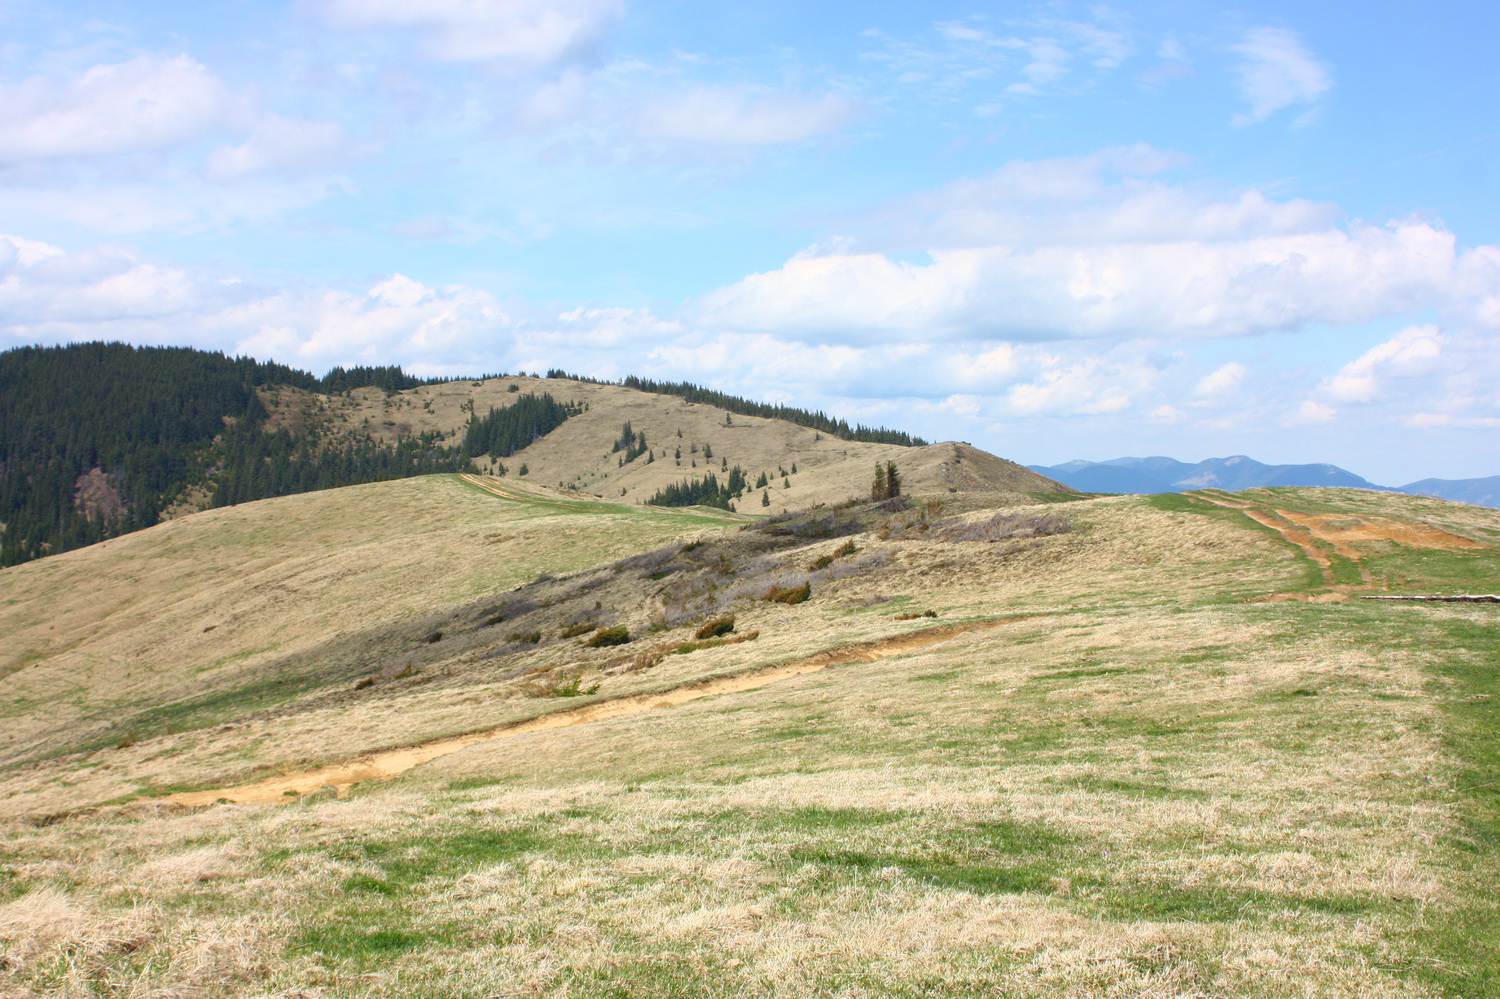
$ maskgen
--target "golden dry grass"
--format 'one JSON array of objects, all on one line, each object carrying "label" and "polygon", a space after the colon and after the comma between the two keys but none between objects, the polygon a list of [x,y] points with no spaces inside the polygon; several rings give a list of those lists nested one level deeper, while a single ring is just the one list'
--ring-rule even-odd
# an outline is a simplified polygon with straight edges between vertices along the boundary
[{"label": "golden dry grass", "polygon": [[[771,482],[740,501],[742,511],[758,514],[836,503],[869,493],[876,461],[897,463],[909,493],[921,495],[973,491],[1069,490],[1050,479],[966,444],[951,441],[920,448],[845,441],[785,421],[738,415],[710,406],[626,388],[578,381],[513,376],[479,381],[464,380],[388,394],[376,388],[355,389],[347,396],[330,397],[280,389],[280,407],[268,392],[263,394],[287,419],[319,421],[327,434],[369,433],[380,439],[431,432],[461,434],[472,411],[482,415],[493,407],[505,407],[524,393],[549,394],[559,401],[585,404],[590,408],[505,462],[512,479],[526,463],[529,480],[556,487],[570,486],[588,496],[640,504],[668,484],[715,473],[723,480],[725,468],[740,465],[753,483],[764,472]],[[626,421],[645,436],[657,459],[648,464],[644,456],[622,467],[611,448]],[[703,455],[705,444],[712,449],[712,459]],[[762,508],[762,492],[771,502]]]},{"label": "golden dry grass", "polygon": [[[672,686],[932,625],[894,620],[899,611],[932,608],[943,622],[1016,614],[1016,620],[868,662],[856,656],[766,686],[472,744],[341,799],[317,793],[283,806],[233,804],[187,809],[143,801],[0,827],[0,995],[610,996],[615,995],[1413,996],[1443,994],[1442,968],[1457,960],[1430,937],[1483,902],[1460,849],[1467,807],[1440,663],[1490,654],[1474,639],[1493,619],[1483,606],[1253,603],[1248,598],[1305,584],[1307,564],[1299,550],[1233,512],[1204,514],[1125,497],[1068,504],[1076,530],[1017,546],[856,536],[872,569],[823,583],[808,603],[791,607],[747,599],[734,607],[740,631],[760,630],[759,640],[670,657],[645,672],[599,672],[601,698]],[[473,672],[352,702],[296,703],[285,713],[10,771],[4,787],[40,812],[91,803],[117,784],[172,783],[309,753],[353,754],[412,734],[472,729],[553,708],[476,663]],[[1485,547],[1450,554],[1477,583],[1496,579],[1495,517],[1397,503],[1361,513],[1461,532]],[[1436,554],[1350,538],[1352,550],[1393,574]],[[555,645],[532,653],[540,664],[603,666],[609,653]],[[840,544],[834,539],[787,552],[799,566]]]}]

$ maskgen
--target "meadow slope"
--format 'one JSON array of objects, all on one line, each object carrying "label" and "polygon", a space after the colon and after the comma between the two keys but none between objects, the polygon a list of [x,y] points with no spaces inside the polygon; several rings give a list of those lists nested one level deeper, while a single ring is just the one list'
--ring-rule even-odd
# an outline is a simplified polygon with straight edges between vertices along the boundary
[{"label": "meadow slope", "polygon": [[[562,500],[508,480],[439,477],[253,504],[200,523],[197,546],[168,556],[179,535],[141,532],[136,552],[85,550],[0,573],[6,625],[29,636],[4,683],[5,755],[0,765],[0,991],[7,995],[452,996],[1500,996],[1496,883],[1500,825],[1495,605],[1363,601],[1370,594],[1500,591],[1500,514],[1417,497],[1337,489],[1283,489],[986,505],[978,494],[900,509],[859,506],[770,521]],[[292,782],[272,805],[248,786],[441,741],[442,750],[339,790]],[[216,600],[236,600],[236,650],[287,637],[276,649],[197,671],[231,653],[201,648]],[[240,594],[260,570],[301,581],[299,557],[343,567],[280,603]],[[154,655],[132,625],[140,607],[156,608],[163,688],[110,678]],[[90,606],[73,588],[96,576],[119,588]],[[629,629],[628,645],[583,647],[609,626]],[[281,682],[258,700],[242,693],[267,671]],[[698,642],[698,629],[732,613],[731,631]],[[808,583],[805,603],[764,600]]]}]

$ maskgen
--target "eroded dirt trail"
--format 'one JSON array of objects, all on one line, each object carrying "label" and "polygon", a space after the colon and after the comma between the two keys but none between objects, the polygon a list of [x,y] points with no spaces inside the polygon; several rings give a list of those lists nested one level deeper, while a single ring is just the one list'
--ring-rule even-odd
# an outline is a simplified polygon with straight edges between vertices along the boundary
[{"label": "eroded dirt trail", "polygon": [[[1363,561],[1363,553],[1353,542],[1393,542],[1411,547],[1453,550],[1483,549],[1489,546],[1427,524],[1363,514],[1319,514],[1259,505],[1244,499],[1206,492],[1195,494],[1220,506],[1236,510],[1279,533],[1319,566],[1325,587],[1323,593],[1277,593],[1259,599],[1329,601],[1346,600],[1351,592],[1378,588]],[[1357,586],[1338,583],[1330,553],[1352,562],[1360,574],[1361,583]]]},{"label": "eroded dirt trail", "polygon": [[346,761],[227,788],[178,793],[165,796],[164,800],[188,806],[208,805],[223,800],[252,803],[278,803],[331,786],[341,792],[357,781],[388,779],[424,763],[483,742],[668,708],[705,697],[753,690],[842,663],[871,662],[935,644],[963,634],[1062,612],[1021,615],[935,627],[877,640],[851,644],[787,662],[698,681],[651,693],[626,695],[491,728],[399,748],[364,754]]}]

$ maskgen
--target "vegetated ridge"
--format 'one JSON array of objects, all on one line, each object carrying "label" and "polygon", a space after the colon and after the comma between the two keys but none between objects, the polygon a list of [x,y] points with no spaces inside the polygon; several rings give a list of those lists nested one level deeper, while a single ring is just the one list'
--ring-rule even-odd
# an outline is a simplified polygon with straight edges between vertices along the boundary
[{"label": "vegetated ridge", "polygon": [[[392,366],[335,368],[322,378],[276,363],[187,348],[140,348],[118,343],[91,343],[54,347],[24,347],[0,353],[0,565],[10,565],[114,537],[195,510],[314,490],[421,474],[475,470],[475,456],[509,457],[536,442],[588,403],[551,396],[547,388],[584,384],[559,378],[525,378],[527,393],[492,392],[484,408],[467,392],[464,408],[435,426],[411,418],[412,393],[446,384],[482,387],[505,376],[477,380],[421,379]],[[778,418],[804,419],[836,437],[912,445],[919,440],[896,431],[860,426],[789,407],[765,406],[684,383],[662,384],[626,379],[682,397],[713,398],[744,412],[775,412]],[[421,400],[430,415],[432,395]]]}]

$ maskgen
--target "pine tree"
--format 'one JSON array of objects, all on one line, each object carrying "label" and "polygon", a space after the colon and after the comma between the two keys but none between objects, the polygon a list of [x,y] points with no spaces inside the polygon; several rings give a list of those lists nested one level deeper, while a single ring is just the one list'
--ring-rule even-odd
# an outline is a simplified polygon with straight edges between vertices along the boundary
[{"label": "pine tree", "polygon": [[901,479],[896,466],[893,462],[886,462],[886,475],[888,496],[891,498],[897,497],[901,495]]},{"label": "pine tree", "polygon": [[766,508],[771,505],[768,490],[762,492],[763,493],[761,505]]},{"label": "pine tree", "polygon": [[882,463],[878,462],[875,465],[875,473],[870,495],[872,500],[881,501],[889,498],[886,469]]}]

